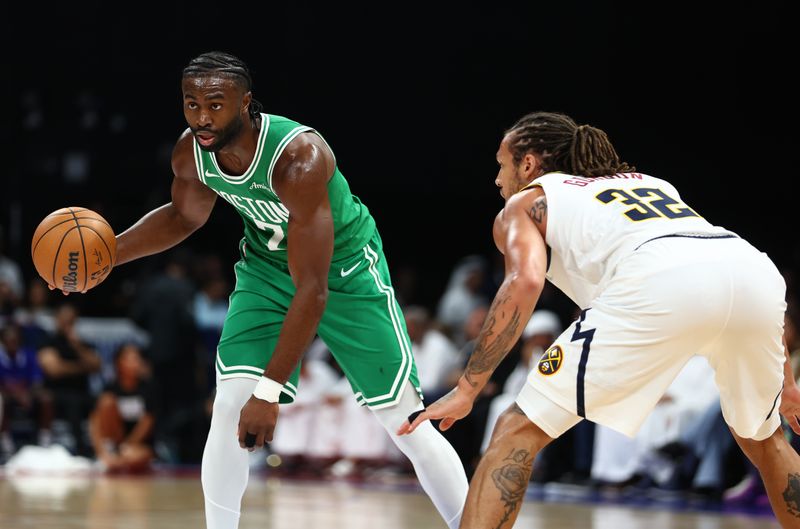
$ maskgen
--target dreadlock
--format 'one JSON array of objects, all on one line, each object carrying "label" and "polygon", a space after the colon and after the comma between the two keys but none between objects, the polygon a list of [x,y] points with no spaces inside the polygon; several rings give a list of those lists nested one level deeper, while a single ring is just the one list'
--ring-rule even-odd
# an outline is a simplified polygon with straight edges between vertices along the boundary
[{"label": "dreadlock", "polygon": [[[183,69],[182,75],[184,78],[202,76],[213,74],[228,77],[236,80],[244,87],[245,91],[251,91],[253,83],[248,67],[242,60],[230,54],[217,51],[213,51],[202,54],[191,60],[187,66]],[[263,107],[256,99],[252,98],[248,110],[251,119],[255,119],[260,113]]]},{"label": "dreadlock", "polygon": [[505,132],[509,140],[509,148],[517,165],[527,153],[531,153],[540,157],[543,169],[547,172],[560,171],[574,175],[589,177],[595,177],[633,171],[636,169],[621,161],[604,131],[588,125],[578,125],[569,117],[561,113],[535,112],[526,115]]}]

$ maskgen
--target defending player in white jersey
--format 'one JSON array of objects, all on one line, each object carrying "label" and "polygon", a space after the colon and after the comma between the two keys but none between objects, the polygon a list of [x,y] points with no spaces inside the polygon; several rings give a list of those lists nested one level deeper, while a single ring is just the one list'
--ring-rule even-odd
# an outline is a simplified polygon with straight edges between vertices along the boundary
[{"label": "defending player in white jersey", "polygon": [[778,411],[799,434],[800,392],[792,374],[782,338],[786,287],[781,275],[769,258],[732,232],[710,224],[684,202],[670,183],[638,172],[620,160],[604,132],[560,114],[537,112],[524,116],[505,134],[496,157],[501,168],[495,181],[507,203],[494,223],[494,239],[505,258],[506,274],[465,371],[454,390],[400,428],[399,433],[409,433],[425,419],[441,419],[442,430],[467,415],[488,378],[519,337],[534,308],[546,277],[583,309],[578,318],[541,357],[515,402],[499,419],[490,444],[472,480],[460,528],[511,528],[521,505],[536,455],[543,447],[584,418],[633,436],[686,361],[695,354],[704,355],[715,371],[724,416],[741,448],[761,472],[775,514],[783,527],[800,527],[800,457],[783,438]]}]

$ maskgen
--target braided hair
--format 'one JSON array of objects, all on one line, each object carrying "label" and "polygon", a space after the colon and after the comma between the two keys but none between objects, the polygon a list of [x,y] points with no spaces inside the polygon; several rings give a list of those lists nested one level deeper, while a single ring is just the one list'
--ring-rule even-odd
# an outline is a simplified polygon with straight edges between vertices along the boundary
[{"label": "braided hair", "polygon": [[564,114],[545,112],[534,112],[524,116],[506,131],[509,148],[517,165],[527,153],[535,154],[541,159],[542,169],[546,172],[559,171],[578,176],[595,177],[634,171],[634,167],[622,162],[604,131],[588,125],[577,125],[574,120]]},{"label": "braided hair", "polygon": [[[191,60],[182,73],[182,78],[212,75],[217,75],[227,77],[237,81],[247,92],[252,90],[253,82],[247,65],[240,59],[230,54],[218,51],[212,51],[200,55]],[[263,108],[262,104],[252,97],[248,110],[251,119],[256,120]]]}]

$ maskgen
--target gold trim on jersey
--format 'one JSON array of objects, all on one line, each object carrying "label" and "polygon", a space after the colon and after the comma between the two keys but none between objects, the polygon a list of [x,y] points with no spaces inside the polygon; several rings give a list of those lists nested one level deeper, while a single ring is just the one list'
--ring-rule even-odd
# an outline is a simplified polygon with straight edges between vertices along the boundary
[{"label": "gold trim on jersey", "polygon": [[523,187],[519,192],[520,192],[537,187],[543,189],[543,188],[542,184],[538,182],[538,179],[537,179]]}]

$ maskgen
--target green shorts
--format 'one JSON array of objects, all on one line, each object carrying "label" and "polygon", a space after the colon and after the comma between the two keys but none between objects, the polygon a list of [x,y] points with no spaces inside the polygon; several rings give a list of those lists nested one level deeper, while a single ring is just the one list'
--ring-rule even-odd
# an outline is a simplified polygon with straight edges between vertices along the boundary
[{"label": "green shorts", "polygon": [[[375,409],[395,405],[409,380],[422,396],[403,315],[395,298],[379,235],[376,231],[368,245],[358,254],[349,259],[333,262],[329,274],[329,294],[326,308],[318,328],[318,332],[347,377],[359,403]],[[216,369],[220,379],[239,377],[259,379],[276,346],[281,328],[295,289],[286,265],[247,254],[247,247],[242,243],[241,260],[235,264],[236,285],[232,296],[217,352]],[[299,364],[283,388],[280,403],[292,402],[296,397],[300,368]]]}]

